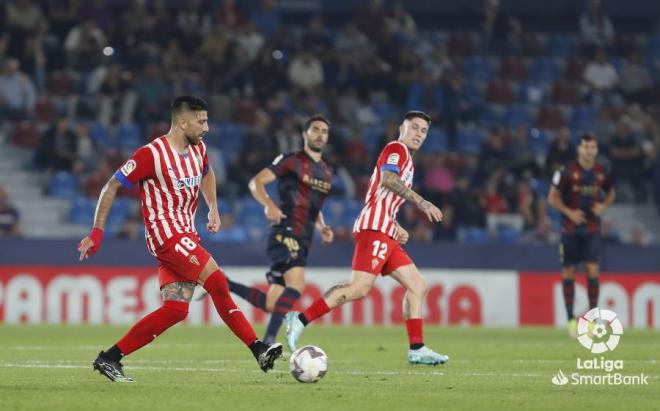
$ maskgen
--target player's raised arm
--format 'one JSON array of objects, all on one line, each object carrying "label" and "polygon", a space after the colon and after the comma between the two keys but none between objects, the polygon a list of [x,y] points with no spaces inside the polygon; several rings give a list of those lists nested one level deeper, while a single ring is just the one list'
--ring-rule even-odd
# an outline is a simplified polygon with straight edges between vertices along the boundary
[{"label": "player's raised arm", "polygon": [[118,189],[122,185],[117,178],[113,175],[105,185],[101,191],[95,212],[93,228],[88,235],[81,240],[78,246],[78,251],[80,252],[79,261],[85,259],[97,252],[101,245],[103,238],[103,232],[105,223]]},{"label": "player's raised arm", "polygon": [[398,174],[392,171],[387,170],[383,170],[381,185],[392,192],[417,205],[419,209],[423,211],[431,222],[437,222],[441,221],[443,216],[441,210],[415,192],[411,189],[407,187]]},{"label": "player's raised arm", "polygon": [[281,221],[281,219],[286,217],[277,205],[272,201],[264,186],[276,180],[277,176],[270,168],[264,168],[249,181],[248,187],[252,195],[264,208],[264,212],[268,220],[277,224]]}]

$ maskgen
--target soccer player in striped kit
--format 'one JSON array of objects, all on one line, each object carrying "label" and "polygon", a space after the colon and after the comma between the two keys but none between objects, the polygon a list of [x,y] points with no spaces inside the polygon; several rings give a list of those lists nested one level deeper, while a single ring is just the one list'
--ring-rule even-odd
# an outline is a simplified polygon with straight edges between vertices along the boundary
[{"label": "soccer player in striped kit", "polygon": [[569,164],[564,168],[555,172],[548,196],[548,204],[562,213],[562,235],[560,247],[560,257],[562,265],[563,291],[568,321],[568,332],[570,337],[577,337],[577,324],[574,313],[575,278],[578,264],[583,261],[587,281],[589,309],[597,307],[599,295],[599,264],[601,249],[601,214],[615,201],[615,193],[611,178],[602,164],[596,161],[598,150],[598,141],[592,133],[584,133],[577,147],[578,159]]},{"label": "soccer player in striped kit", "polygon": [[93,364],[94,369],[114,382],[134,382],[124,375],[121,359],[149,343],[167,329],[186,318],[195,286],[200,283],[211,297],[218,313],[231,331],[251,350],[263,372],[273,368],[274,362],[282,353],[282,344],[268,345],[258,340],[252,327],[231,298],[226,277],[211,255],[202,246],[193,222],[201,190],[209,208],[207,230],[217,232],[221,225],[217,205],[215,176],[208,164],[206,145],[201,141],[208,130],[208,109],[205,100],[190,96],[181,96],[174,100],[171,107],[171,131],[137,150],[110,179],[101,192],[97,206],[92,230],[79,244],[80,260],[87,258],[99,250],[103,239],[103,229],[118,189],[122,185],[128,188],[138,184],[140,188],[147,248],[158,261],[158,278],[163,300],[163,305],[136,323],[115,345],[99,354]]},{"label": "soccer player in striped kit", "polygon": [[363,208],[353,227],[355,245],[351,281],[333,286],[319,299],[301,313],[292,311],[285,316],[287,323],[287,344],[292,351],[296,349],[298,340],[308,323],[324,315],[333,309],[347,302],[362,298],[367,295],[379,275],[390,276],[407,290],[403,304],[403,309],[409,343],[408,362],[412,364],[438,365],[446,363],[450,357],[434,352],[424,344],[422,325],[422,307],[427,288],[421,273],[401,246],[408,241],[408,233],[395,221],[398,210],[405,200],[413,202],[432,223],[442,221],[442,211],[411,189],[414,169],[412,156],[420,149],[426,138],[431,122],[427,114],[417,111],[409,111],[399,128],[399,140],[387,144],[380,154],[373,172]]}]

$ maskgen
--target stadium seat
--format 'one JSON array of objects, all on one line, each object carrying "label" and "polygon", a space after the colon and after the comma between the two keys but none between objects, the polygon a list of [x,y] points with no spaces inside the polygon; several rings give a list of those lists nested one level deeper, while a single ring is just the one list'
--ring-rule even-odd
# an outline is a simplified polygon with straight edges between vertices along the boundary
[{"label": "stadium seat", "polygon": [[117,146],[122,152],[127,153],[133,152],[144,144],[142,133],[138,125],[131,123],[129,123],[118,127],[115,138]]},{"label": "stadium seat", "polygon": [[487,82],[493,77],[493,69],[491,60],[487,56],[477,55],[466,58],[463,64],[463,75],[468,82],[477,81]]},{"label": "stadium seat", "polygon": [[459,226],[457,230],[457,236],[460,241],[467,244],[483,244],[487,243],[491,241],[490,236],[486,230],[482,228],[478,227],[464,226]]},{"label": "stadium seat", "polygon": [[568,34],[561,32],[557,32],[550,34],[545,50],[547,54],[556,57],[566,57],[570,55],[573,48]]},{"label": "stadium seat", "polygon": [[515,243],[519,241],[521,237],[521,233],[518,231],[508,227],[498,227],[496,232],[496,236],[499,241],[503,243]]},{"label": "stadium seat", "polygon": [[110,144],[110,135],[106,127],[100,122],[96,121],[91,124],[90,129],[90,136],[99,147],[108,147]]},{"label": "stadium seat", "polygon": [[476,111],[475,118],[479,127],[482,128],[489,128],[500,124],[500,120],[498,112],[489,104],[482,104]]},{"label": "stadium seat", "polygon": [[78,224],[86,226],[91,226],[93,223],[95,211],[96,200],[90,199],[82,196],[78,196],[71,202],[71,207],[69,213],[69,221],[75,224]]},{"label": "stadium seat", "polygon": [[106,224],[106,230],[111,233],[115,234],[121,230],[125,223],[129,215],[130,207],[129,200],[122,198],[116,198],[113,203],[111,210],[107,217]]},{"label": "stadium seat", "polygon": [[75,178],[71,173],[64,171],[59,171],[53,175],[48,187],[48,194],[55,197],[71,199],[77,195],[78,191],[77,182]]},{"label": "stadium seat", "polygon": [[578,106],[575,107],[570,120],[570,125],[571,129],[582,131],[591,129],[596,121],[596,111],[594,107],[586,105]]},{"label": "stadium seat", "polygon": [[459,153],[464,154],[478,154],[481,150],[481,137],[475,128],[464,128],[459,130],[456,143],[456,149]]},{"label": "stadium seat", "polygon": [[531,128],[528,134],[528,143],[531,150],[539,157],[545,158],[548,150],[551,143],[551,139],[548,133],[544,131],[537,128]]},{"label": "stadium seat", "polygon": [[508,106],[505,111],[503,119],[504,124],[508,127],[511,128],[519,126],[529,126],[531,123],[531,118],[529,112],[525,106],[520,104]]},{"label": "stadium seat", "polygon": [[437,127],[432,127],[429,131],[426,140],[424,144],[424,149],[430,152],[446,152],[448,149],[448,137],[445,131]]},{"label": "stadium seat", "polygon": [[559,69],[556,63],[552,58],[545,56],[535,59],[532,65],[531,74],[531,79],[537,82],[547,83],[554,82],[559,76]]},{"label": "stadium seat", "polygon": [[554,84],[553,89],[553,98],[556,103],[564,105],[574,105],[578,104],[579,100],[579,84],[575,82],[571,82],[566,80],[559,80]]}]

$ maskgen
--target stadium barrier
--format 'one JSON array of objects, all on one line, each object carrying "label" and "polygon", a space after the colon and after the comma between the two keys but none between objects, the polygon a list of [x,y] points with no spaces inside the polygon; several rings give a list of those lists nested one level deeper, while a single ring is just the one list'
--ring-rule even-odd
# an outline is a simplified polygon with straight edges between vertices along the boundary
[{"label": "stadium barrier", "polygon": [[[10,324],[130,324],[161,305],[155,268],[142,266],[86,266],[0,265],[0,322]],[[457,325],[514,326],[535,325],[562,326],[566,322],[559,272],[476,269],[423,269],[429,289],[424,306],[424,318],[428,325]],[[601,277],[601,306],[615,310],[625,327],[660,329],[660,272],[628,273],[603,273]],[[380,278],[365,300],[345,305],[319,321],[329,324],[398,324],[403,322],[402,306],[405,290],[390,278]],[[307,274],[308,283],[296,307],[306,306],[321,295],[325,289],[348,278],[348,268],[323,268],[309,267]],[[267,289],[263,267],[230,267],[225,267],[226,274],[234,280]],[[208,298],[191,304],[187,324],[221,324]],[[576,313],[588,310],[586,287],[583,276],[579,277],[576,289]],[[265,314],[237,297],[237,302],[250,321],[259,324],[266,320]]]}]

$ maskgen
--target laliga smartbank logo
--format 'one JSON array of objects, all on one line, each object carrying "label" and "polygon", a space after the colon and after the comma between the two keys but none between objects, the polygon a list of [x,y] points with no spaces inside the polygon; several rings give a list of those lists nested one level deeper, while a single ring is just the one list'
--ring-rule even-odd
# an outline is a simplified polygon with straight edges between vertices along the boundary
[{"label": "laliga smartbank logo", "polygon": [[[569,384],[574,385],[648,385],[648,376],[643,373],[632,375],[626,375],[621,372],[624,368],[624,361],[620,359],[607,359],[603,356],[584,359],[585,358],[577,358],[576,371],[567,375],[561,369],[551,377],[551,381],[554,385],[561,386]],[[614,311],[594,308],[579,319],[577,324],[578,332],[577,341],[593,354],[600,354],[612,351],[617,347],[623,334],[623,327]]]},{"label": "laliga smartbank logo", "polygon": [[618,345],[620,338],[623,333],[623,328],[621,323],[617,317],[615,312],[610,310],[594,308],[587,312],[584,316],[579,318],[577,325],[578,331],[578,340],[582,346],[588,349],[594,354],[598,354],[614,350]]}]

